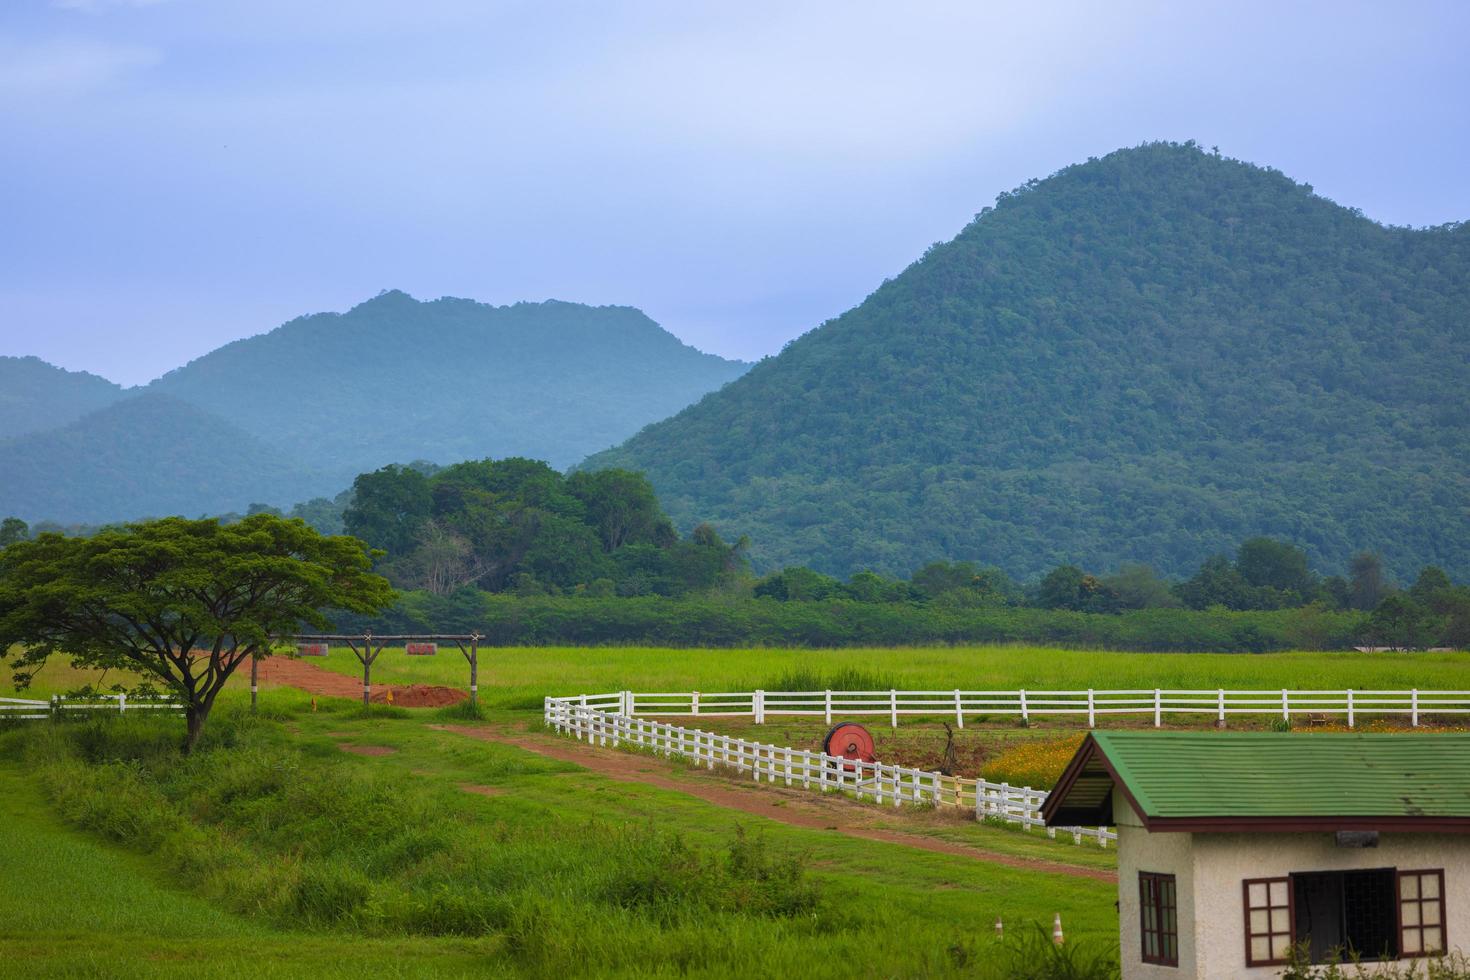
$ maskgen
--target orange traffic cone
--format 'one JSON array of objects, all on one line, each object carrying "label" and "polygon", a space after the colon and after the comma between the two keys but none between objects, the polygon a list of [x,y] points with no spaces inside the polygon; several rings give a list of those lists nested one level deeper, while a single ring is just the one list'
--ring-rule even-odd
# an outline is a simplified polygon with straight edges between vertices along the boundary
[{"label": "orange traffic cone", "polygon": [[1064,943],[1064,935],[1059,913],[1055,913],[1052,937],[1054,944],[1059,946]]}]

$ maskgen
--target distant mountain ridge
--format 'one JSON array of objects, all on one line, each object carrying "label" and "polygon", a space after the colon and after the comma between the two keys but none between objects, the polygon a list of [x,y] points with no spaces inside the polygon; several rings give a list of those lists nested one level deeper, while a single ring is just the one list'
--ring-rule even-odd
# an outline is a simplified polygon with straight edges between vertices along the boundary
[{"label": "distant mountain ridge", "polygon": [[1205,557],[1260,532],[1297,540],[1323,568],[1340,568],[1355,549],[1377,549],[1402,578],[1425,562],[1470,575],[1470,231],[1465,225],[1419,230],[1383,227],[1272,171],[1175,144],[1149,144],[1076,165],[1003,196],[951,241],[936,247],[853,309],[801,337],[724,389],[583,464],[644,469],[677,521],[713,520],[723,531],[749,533],[758,567],[805,563],[835,574],[866,568],[902,574],[935,557],[978,559],[1027,577],[1066,561],[1105,571],[1125,561],[1146,561],[1168,574],[1187,574]]},{"label": "distant mountain ridge", "polygon": [[208,412],[165,395],[148,392],[128,397],[61,427],[0,442],[0,512],[67,523],[87,523],[179,514],[188,516],[244,510],[251,501],[304,500],[316,486],[311,473],[297,461]]},{"label": "distant mountain ridge", "polygon": [[0,440],[65,425],[93,411],[108,406],[127,395],[121,386],[91,373],[64,370],[33,356],[23,357],[0,356]]},{"label": "distant mountain ridge", "polygon": [[[282,505],[339,492],[360,472],[419,459],[445,464],[466,459],[525,455],[565,467],[696,400],[744,372],[749,365],[698,352],[636,310],[549,301],[496,307],[458,298],[422,302],[390,290],[344,313],[304,316],[264,334],[233,342],[165,375],[144,388],[125,390],[94,376],[61,371],[33,358],[0,358],[0,386],[12,378],[10,402],[0,394],[0,514],[73,523],[93,523],[175,513],[242,511],[252,502]],[[239,447],[241,457],[231,465],[230,447]]]}]

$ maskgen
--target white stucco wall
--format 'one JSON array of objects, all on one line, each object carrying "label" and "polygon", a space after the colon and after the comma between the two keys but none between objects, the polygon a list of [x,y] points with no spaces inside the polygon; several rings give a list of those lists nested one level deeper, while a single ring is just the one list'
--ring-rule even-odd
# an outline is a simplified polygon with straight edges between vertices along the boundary
[{"label": "white stucco wall", "polygon": [[[1470,951],[1470,835],[1382,834],[1378,848],[1337,847],[1333,834],[1269,834],[1147,833],[1125,802],[1114,810],[1118,833],[1120,948],[1124,980],[1250,980],[1280,976],[1281,967],[1245,967],[1245,918],[1241,883],[1248,878],[1283,877],[1293,873],[1393,867],[1401,870],[1444,869],[1448,947]],[[1173,968],[1141,963],[1138,878],[1139,871],[1175,874],[1178,893],[1179,967]]]}]

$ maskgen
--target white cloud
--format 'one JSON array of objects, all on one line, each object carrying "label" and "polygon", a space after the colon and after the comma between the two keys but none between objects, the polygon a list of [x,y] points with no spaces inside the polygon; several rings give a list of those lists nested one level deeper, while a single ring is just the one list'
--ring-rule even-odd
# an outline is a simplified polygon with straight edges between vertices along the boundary
[{"label": "white cloud", "polygon": [[127,73],[154,65],[159,61],[159,51],[147,47],[86,39],[57,39],[20,43],[0,38],[0,96],[36,96],[52,94],[68,94],[92,89],[110,82]]}]

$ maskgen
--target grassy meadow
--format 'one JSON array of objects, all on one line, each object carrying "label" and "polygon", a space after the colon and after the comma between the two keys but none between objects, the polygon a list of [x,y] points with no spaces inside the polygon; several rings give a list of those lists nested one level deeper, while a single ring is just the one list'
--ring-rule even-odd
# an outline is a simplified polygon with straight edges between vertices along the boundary
[{"label": "grassy meadow", "polygon": [[[1049,943],[1018,949],[1060,912],[1070,937],[1066,955],[1102,958],[1102,968],[1075,976],[1109,976],[1116,968],[1115,887],[1085,874],[1111,869],[1114,852],[938,814],[832,802],[877,831],[932,838],[994,860],[917,849],[896,839],[867,839],[719,805],[681,788],[719,784],[776,807],[799,804],[749,784],[650,758],[647,767],[672,782],[629,781],[465,733],[473,728],[534,738],[545,693],[813,688],[853,686],[936,688],[1464,687],[1464,656],[1438,654],[1137,654],[1008,646],[865,650],[732,650],[493,648],[481,650],[482,719],[456,709],[374,709],[267,685],[258,715],[249,715],[246,673],[223,696],[198,754],[179,757],[177,717],[103,717],[81,722],[0,726],[0,796],[6,799],[9,864],[0,897],[0,958],[31,976],[543,976],[573,972],[592,962],[605,975],[1016,976],[1007,959],[1050,955]],[[468,686],[468,667],[455,649],[418,659],[389,648],[374,665],[374,683]],[[1056,735],[1060,723],[1027,730],[1011,724],[973,732],[976,765]],[[819,724],[784,718],[753,730],[746,719],[726,719],[729,728],[796,745],[819,737]],[[937,728],[905,722],[896,732],[874,723],[881,750],[930,751]],[[97,679],[57,661],[47,666],[25,697],[68,691]],[[313,663],[351,677],[360,667],[345,648]],[[996,945],[991,927],[998,916],[1008,924],[1008,941]]]},{"label": "grassy meadow", "polygon": [[[508,647],[482,649],[479,658],[479,681],[485,702],[501,707],[539,709],[543,695],[604,692],[625,689],[646,692],[699,690],[704,692],[841,688],[848,679],[878,688],[999,690],[1175,688],[1303,689],[1352,687],[1358,689],[1463,689],[1470,685],[1470,657],[1463,653],[1411,653],[1301,652],[1262,654],[1136,653],[1006,645],[1002,646],[823,649],[721,649]],[[399,649],[386,649],[372,667],[374,682],[435,684],[468,688],[468,666],[456,648],[443,648],[433,657],[408,657]],[[358,661],[344,648],[311,662],[350,676],[361,676]]]}]

